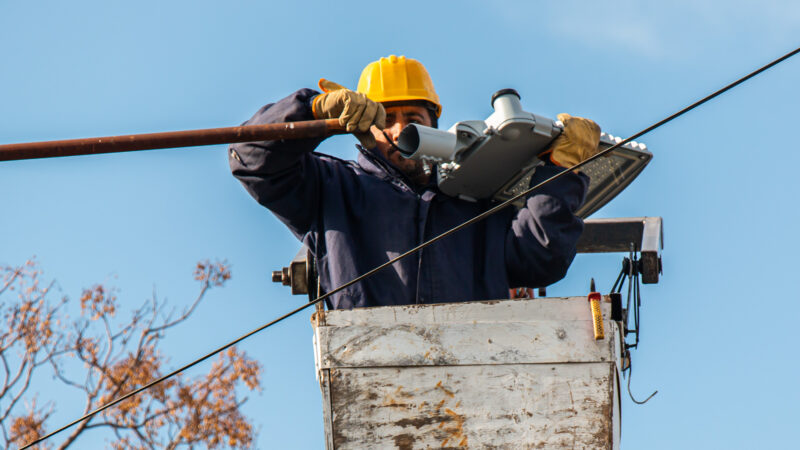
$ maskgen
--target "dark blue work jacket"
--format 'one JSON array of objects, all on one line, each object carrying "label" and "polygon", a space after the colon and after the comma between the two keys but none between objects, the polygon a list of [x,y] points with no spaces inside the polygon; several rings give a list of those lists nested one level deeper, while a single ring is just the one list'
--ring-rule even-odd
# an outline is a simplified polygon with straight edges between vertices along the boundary
[{"label": "dark blue work jacket", "polygon": [[[321,139],[232,144],[229,159],[232,172],[258,202],[272,211],[316,255],[321,286],[327,292],[488,209],[491,202],[469,202],[440,193],[434,183],[425,187],[415,186],[380,154],[361,149],[357,163],[311,152],[320,144]],[[575,255],[575,246],[584,225],[573,213],[582,203],[588,182],[585,176],[570,174],[549,184],[529,197],[524,208],[517,210],[510,207],[439,241],[331,297],[329,305],[337,309],[358,307],[507,298],[509,287],[543,287],[562,278]],[[313,119],[309,102],[318,92],[302,88],[288,97],[260,109],[246,124],[260,124]],[[552,165],[538,168],[532,183],[538,182],[564,169]]]}]

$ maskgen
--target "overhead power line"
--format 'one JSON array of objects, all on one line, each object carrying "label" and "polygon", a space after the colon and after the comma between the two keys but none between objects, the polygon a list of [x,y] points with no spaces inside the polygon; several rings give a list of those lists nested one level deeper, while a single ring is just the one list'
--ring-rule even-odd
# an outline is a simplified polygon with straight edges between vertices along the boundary
[{"label": "overhead power line", "polygon": [[238,343],[306,309],[363,280],[399,261],[460,230],[484,219],[513,204],[513,203],[545,185],[563,176],[567,173],[580,168],[589,163],[675,119],[795,55],[800,52],[800,46],[798,48],[778,58],[701,99],[585,160],[549,178],[455,227],[429,240],[382,264],[325,294],[261,326],[189,363],[118,398],[105,404],[56,430],[24,446],[22,450],[29,448],[69,428],[102,412],[107,409],[156,385],[204,361]]}]

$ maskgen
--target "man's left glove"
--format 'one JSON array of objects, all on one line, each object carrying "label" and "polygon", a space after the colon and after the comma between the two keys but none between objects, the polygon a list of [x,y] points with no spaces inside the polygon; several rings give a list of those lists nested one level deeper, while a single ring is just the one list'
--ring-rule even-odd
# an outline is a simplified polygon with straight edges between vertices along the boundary
[{"label": "man's left glove", "polygon": [[571,167],[598,153],[601,128],[592,120],[579,117],[574,117],[562,112],[557,117],[564,125],[564,130],[547,150],[539,155],[541,159],[549,154],[551,162],[562,167]]},{"label": "man's left glove", "polygon": [[363,93],[355,92],[329,80],[321,79],[318,86],[324,92],[313,99],[312,108],[313,115],[317,119],[338,119],[340,124],[345,127],[347,132],[353,133],[365,148],[370,149],[376,146],[375,138],[370,131],[372,124],[383,130],[385,126],[386,113],[382,105],[369,99]]}]

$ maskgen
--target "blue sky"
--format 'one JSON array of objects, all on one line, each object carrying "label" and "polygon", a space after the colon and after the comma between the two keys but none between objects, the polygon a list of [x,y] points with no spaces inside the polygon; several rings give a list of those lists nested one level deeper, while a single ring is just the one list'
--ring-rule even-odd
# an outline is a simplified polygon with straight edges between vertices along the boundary
[{"label": "blue sky", "polygon": [[[507,86],[519,90],[526,110],[551,117],[562,111],[595,119],[609,133],[625,137],[797,46],[800,7],[792,2],[630,2],[346,2],[117,2],[4,1],[0,8],[0,143],[18,142],[239,125],[260,107],[324,77],[354,88],[363,65],[392,53],[417,58],[429,68],[444,106],[441,126],[489,115],[491,93]],[[623,402],[622,448],[793,448],[798,411],[798,279],[795,268],[798,188],[796,182],[800,59],[791,60],[642,139],[656,156],[637,181],[594,217],[663,216],[665,227],[664,274],[661,283],[643,288],[642,343],[634,355],[633,393],[642,398],[657,388],[660,394],[643,407]],[[300,245],[268,212],[253,201],[229,174],[224,146],[0,163],[0,263],[17,264],[35,255],[49,277],[57,279],[62,292],[76,300],[81,288],[100,282],[116,284],[127,307],[139,306],[154,291],[179,306],[195,295],[191,272],[198,258],[225,258],[232,264],[233,278],[225,289],[214,291],[189,323],[169,334],[164,347],[176,367],[304,302],[270,281],[269,274],[292,259]],[[251,339],[240,347],[264,364],[263,394],[253,396],[244,409],[260,430],[258,448],[322,448],[320,394],[314,379],[309,314],[303,314]],[[622,256],[578,256],[566,279],[549,289],[549,295],[585,295],[590,276],[606,291],[613,282]],[[51,428],[75,417],[81,408],[77,398],[41,386],[39,398],[57,402]],[[318,150],[353,158],[355,138],[340,135],[326,141]],[[102,447],[105,436],[87,436],[80,448]]]}]

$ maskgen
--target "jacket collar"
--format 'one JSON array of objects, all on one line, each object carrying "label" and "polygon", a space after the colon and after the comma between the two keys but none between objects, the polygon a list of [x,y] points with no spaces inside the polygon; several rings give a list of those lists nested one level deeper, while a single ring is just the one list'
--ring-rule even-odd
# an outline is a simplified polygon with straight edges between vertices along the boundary
[{"label": "jacket collar", "polygon": [[364,171],[372,175],[382,178],[390,177],[393,178],[400,178],[404,181],[408,182],[405,176],[384,157],[373,149],[366,149],[359,145],[355,145],[359,152],[358,159],[358,163]]}]

